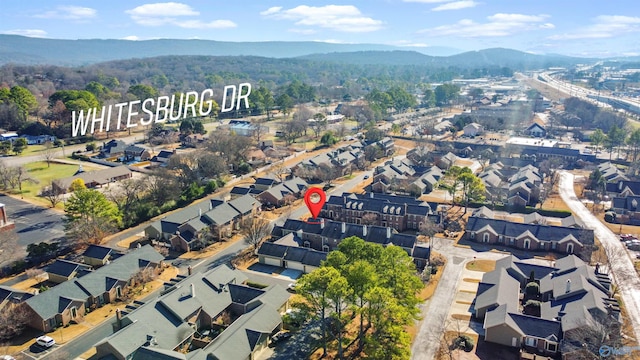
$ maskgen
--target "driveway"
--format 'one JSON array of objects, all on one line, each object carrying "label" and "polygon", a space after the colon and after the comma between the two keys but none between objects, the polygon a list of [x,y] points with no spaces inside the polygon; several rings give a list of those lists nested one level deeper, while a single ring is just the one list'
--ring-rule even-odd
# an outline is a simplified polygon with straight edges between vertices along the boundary
[{"label": "driveway", "polygon": [[47,208],[38,206],[0,193],[0,203],[5,204],[8,218],[15,223],[15,231],[18,236],[18,244],[24,247],[33,243],[57,241],[64,237],[64,214]]},{"label": "driveway", "polygon": [[[611,270],[616,284],[617,284],[629,318],[633,327],[636,339],[640,339],[640,279],[629,256],[624,256],[616,260],[611,266]],[[562,198],[572,211],[574,215],[578,216],[586,225],[589,229],[593,229],[595,236],[599,239],[603,246],[609,246],[618,251],[622,251],[626,253],[626,250],[616,234],[598,220],[584,205],[576,196],[573,185],[574,181],[574,175],[568,172],[564,171],[560,173],[559,191]]]}]

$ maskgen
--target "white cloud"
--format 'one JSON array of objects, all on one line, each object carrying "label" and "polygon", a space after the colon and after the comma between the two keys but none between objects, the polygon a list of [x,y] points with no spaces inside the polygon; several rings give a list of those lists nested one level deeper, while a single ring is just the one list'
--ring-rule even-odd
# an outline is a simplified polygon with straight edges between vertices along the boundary
[{"label": "white cloud", "polygon": [[439,3],[448,2],[451,0],[403,0],[404,2],[415,3]]},{"label": "white cloud", "polygon": [[276,13],[283,9],[282,8],[282,7],[277,6],[279,7],[272,7],[264,11],[260,12],[260,15],[265,16],[271,15]]},{"label": "white cloud", "polygon": [[347,42],[342,40],[336,39],[325,39],[323,40],[317,39],[312,41],[317,42],[336,44],[354,44],[351,42]]},{"label": "white cloud", "polygon": [[46,11],[46,12],[34,15],[34,17],[38,18],[55,19],[78,20],[84,20],[95,17],[97,13],[95,9],[86,7],[72,6],[59,6],[54,10]]},{"label": "white cloud", "polygon": [[189,5],[175,2],[169,2],[165,3],[154,3],[142,5],[130,10],[126,10],[125,12],[133,17],[163,17],[186,16],[198,16],[200,13],[192,9]]},{"label": "white cloud", "polygon": [[593,24],[587,27],[572,32],[550,36],[549,39],[554,40],[592,39],[610,38],[624,34],[638,32],[640,32],[640,17],[636,17],[617,15],[602,15],[595,18]]},{"label": "white cloud", "polygon": [[137,36],[133,35],[129,35],[131,36],[127,36],[120,39],[122,40],[137,41],[142,40]]},{"label": "white cloud", "polygon": [[205,21],[198,19],[185,19],[185,17],[198,17],[200,13],[187,4],[172,2],[164,3],[151,3],[142,5],[125,11],[126,14],[130,15],[131,19],[138,24],[144,26],[154,26],[171,25],[191,29],[212,29],[233,28],[237,26],[232,20],[221,20]]},{"label": "white cloud", "polygon": [[228,20],[217,20],[209,22],[205,22],[198,20],[188,20],[186,21],[178,21],[174,22],[175,25],[183,28],[200,29],[213,29],[234,28],[238,26],[232,21]]},{"label": "white cloud", "polygon": [[489,21],[484,23],[478,23],[470,19],[463,19],[454,24],[440,26],[428,29],[420,30],[419,33],[427,33],[433,36],[452,36],[472,38],[483,37],[497,37],[508,36],[518,32],[530,31],[540,29],[548,29],[553,27],[554,25],[550,23],[544,23],[542,22],[550,16],[546,15],[531,15],[498,13],[487,17]]},{"label": "white cloud", "polygon": [[466,8],[471,8],[477,6],[479,3],[470,0],[466,0],[464,1],[459,1],[449,2],[442,5],[440,5],[431,9],[433,11],[457,10],[458,10]]},{"label": "white cloud", "polygon": [[294,21],[295,25],[324,28],[336,31],[347,32],[369,32],[381,29],[383,25],[382,21],[364,16],[357,7],[350,5],[329,5],[318,7],[303,5],[293,8],[284,10],[280,7],[273,7],[260,13],[265,17],[280,20],[287,20]]},{"label": "white cloud", "polygon": [[37,29],[16,29],[12,30],[9,30],[1,32],[4,34],[13,35],[18,35],[30,37],[45,37],[47,34],[47,32],[43,30]]}]

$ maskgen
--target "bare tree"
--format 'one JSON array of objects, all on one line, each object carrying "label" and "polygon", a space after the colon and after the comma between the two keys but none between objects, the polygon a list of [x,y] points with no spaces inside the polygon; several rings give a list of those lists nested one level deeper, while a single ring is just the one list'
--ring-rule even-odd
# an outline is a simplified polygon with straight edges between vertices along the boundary
[{"label": "bare tree", "polygon": [[378,223],[377,219],[377,215],[374,213],[367,213],[363,215],[361,219],[361,223],[364,225],[374,225]]},{"label": "bare tree", "polygon": [[612,316],[606,315],[576,319],[569,330],[565,331],[564,342],[565,353],[572,359],[582,360],[601,359],[602,350],[619,348],[623,345],[621,333],[621,322]]},{"label": "bare tree", "polygon": [[45,142],[45,148],[42,153],[42,160],[46,162],[49,169],[51,163],[53,159],[55,159],[56,154],[56,150],[54,149],[52,144],[51,142],[47,142],[46,144]]},{"label": "bare tree", "polygon": [[21,334],[25,329],[30,318],[29,312],[25,303],[13,304],[15,303],[9,303],[0,310],[0,340],[8,340]]},{"label": "bare tree", "polygon": [[48,279],[48,275],[47,274],[43,269],[36,268],[26,269],[25,273],[27,277],[35,280],[39,283],[38,284]]},{"label": "bare tree", "polygon": [[57,185],[57,180],[52,180],[51,185],[43,188],[40,195],[50,202],[52,208],[56,207],[57,204],[61,202],[63,198],[64,192],[58,184]]},{"label": "bare tree", "polygon": [[254,250],[258,248],[263,239],[271,233],[272,227],[271,222],[263,218],[255,216],[251,216],[243,221],[240,231],[241,235],[245,238],[245,242],[250,245],[253,246]]},{"label": "bare tree", "polygon": [[270,173],[274,175],[280,182],[283,182],[286,177],[290,172],[290,169],[285,166],[282,162],[281,162],[271,165],[270,169]]}]

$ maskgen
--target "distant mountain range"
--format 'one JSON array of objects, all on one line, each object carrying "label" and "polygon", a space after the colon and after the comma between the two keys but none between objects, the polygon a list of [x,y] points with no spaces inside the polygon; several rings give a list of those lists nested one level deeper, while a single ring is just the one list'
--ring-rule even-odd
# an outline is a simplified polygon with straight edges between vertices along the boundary
[{"label": "distant mountain range", "polygon": [[337,53],[316,54],[301,56],[300,58],[309,60],[361,65],[370,64],[397,65],[420,65],[446,67],[452,66],[462,68],[495,67],[507,67],[517,70],[539,69],[555,66],[568,66],[596,60],[594,59],[571,57],[560,55],[538,55],[510,49],[498,48],[477,51],[465,52],[449,56],[431,56],[412,51],[359,51],[344,53]]},{"label": "distant mountain range", "polygon": [[[205,40],[188,40],[166,39],[137,41],[92,39],[86,40],[71,40],[35,38],[13,35],[0,35],[0,65],[10,63],[34,65],[39,64],[71,66],[84,65],[114,60],[137,58],[145,58],[169,55],[239,56],[246,55],[276,58],[290,58],[314,54],[362,51],[390,51],[403,49],[395,46],[371,44],[341,44],[318,42],[231,42]],[[457,49],[444,47],[429,47],[422,50],[425,54],[436,56],[447,56],[463,52]]]}]

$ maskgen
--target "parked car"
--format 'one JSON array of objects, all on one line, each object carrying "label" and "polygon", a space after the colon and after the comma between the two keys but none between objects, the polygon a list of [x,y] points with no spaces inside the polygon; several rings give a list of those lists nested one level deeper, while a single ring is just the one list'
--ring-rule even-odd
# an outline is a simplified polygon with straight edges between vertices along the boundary
[{"label": "parked car", "polygon": [[271,345],[274,346],[278,343],[290,338],[293,335],[289,332],[284,330],[277,333],[272,337],[271,341]]},{"label": "parked car", "polygon": [[296,290],[297,284],[295,283],[290,283],[287,287],[287,291],[294,293],[296,292]]},{"label": "parked car", "polygon": [[45,348],[49,348],[55,345],[55,340],[48,336],[44,335],[39,337],[36,339],[36,344],[40,346]]},{"label": "parked car", "polygon": [[15,360],[15,358],[9,355],[1,355],[0,358],[0,360]]}]

